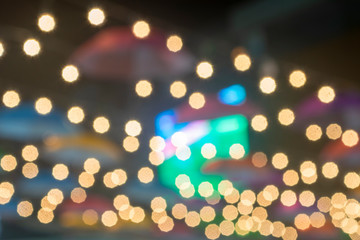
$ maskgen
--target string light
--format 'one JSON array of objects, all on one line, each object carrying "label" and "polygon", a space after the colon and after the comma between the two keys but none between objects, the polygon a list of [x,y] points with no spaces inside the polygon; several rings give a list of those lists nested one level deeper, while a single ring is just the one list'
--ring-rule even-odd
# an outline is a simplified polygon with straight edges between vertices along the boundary
[{"label": "string light", "polygon": [[251,60],[249,56],[245,54],[240,54],[236,56],[234,60],[234,65],[237,70],[243,72],[249,69],[251,65]]},{"label": "string light", "polygon": [[135,89],[136,93],[141,97],[148,97],[152,92],[152,86],[150,82],[146,80],[141,80],[136,84]]},{"label": "string light", "polygon": [[278,119],[281,124],[285,126],[289,126],[290,125],[294,122],[295,118],[294,112],[290,109],[286,108],[281,110],[278,115]]},{"label": "string light", "polygon": [[321,127],[315,124],[311,124],[313,125],[308,126],[306,130],[306,137],[311,141],[316,141],[320,139],[322,135],[322,132]]},{"label": "string light", "polygon": [[199,92],[195,92],[191,94],[189,98],[189,104],[192,108],[196,109],[200,109],[200,108],[204,107],[205,103],[205,98],[203,94]]},{"label": "string light", "polygon": [[11,108],[13,108],[19,105],[20,101],[20,97],[18,93],[16,91],[12,90],[5,92],[2,98],[2,100],[5,106]]},{"label": "string light", "polygon": [[70,122],[76,124],[80,123],[84,120],[85,116],[84,111],[81,107],[77,106],[74,106],[70,108],[67,113],[67,116]]},{"label": "string light", "polygon": [[154,177],[154,174],[152,169],[148,167],[145,167],[141,168],[138,172],[138,178],[140,181],[140,182],[144,183],[148,183],[152,181]]},{"label": "string light", "polygon": [[0,57],[2,57],[3,56],[5,52],[4,45],[1,41],[0,44]]},{"label": "string light", "polygon": [[79,77],[79,72],[76,66],[72,65],[66,65],[62,70],[62,78],[67,82],[71,83],[77,81]]},{"label": "string light", "polygon": [[172,83],[170,87],[170,91],[171,95],[175,98],[181,98],[185,96],[187,91],[187,88],[185,84],[181,81],[176,81]]},{"label": "string light", "polygon": [[42,14],[38,19],[38,27],[39,27],[41,31],[48,32],[50,32],[54,30],[55,26],[56,25],[55,20],[53,16],[49,14]]},{"label": "string light", "polygon": [[213,74],[213,68],[210,62],[204,61],[198,64],[196,68],[196,72],[199,77],[203,79],[207,79],[211,77]]},{"label": "string light", "polygon": [[306,76],[304,72],[300,70],[296,70],[292,72],[289,77],[289,81],[292,86],[296,88],[299,88],[305,85],[306,81]]},{"label": "string light", "polygon": [[109,120],[105,117],[104,116],[100,116],[95,119],[93,123],[93,127],[95,131],[101,134],[105,133],[109,130],[110,126],[110,124]]},{"label": "string light", "polygon": [[142,129],[141,125],[138,121],[134,120],[131,120],[127,122],[125,126],[125,131],[129,136],[133,136],[133,137],[137,136],[141,133]]},{"label": "string light", "polygon": [[321,102],[325,103],[329,103],[333,101],[335,97],[335,92],[333,88],[329,86],[322,86],[318,92],[318,97]]},{"label": "string light", "polygon": [[262,132],[263,131],[267,128],[268,124],[267,118],[263,115],[257,115],[253,117],[251,121],[251,125],[254,130],[258,132]]},{"label": "string light", "polygon": [[342,133],[342,129],[341,126],[335,123],[328,125],[328,127],[326,129],[326,135],[327,135],[329,139],[335,140],[341,137]]},{"label": "string light", "polygon": [[33,57],[39,54],[41,49],[40,44],[36,39],[29,39],[24,42],[23,49],[26,55]]},{"label": "string light", "polygon": [[148,23],[144,21],[138,21],[133,25],[132,29],[133,33],[136,37],[141,39],[147,37],[150,33],[150,27]]},{"label": "string light", "polygon": [[181,50],[183,45],[182,39],[179,36],[175,35],[171,35],[167,40],[167,46],[169,50],[173,52],[177,52]]},{"label": "string light", "polygon": [[53,177],[57,180],[61,180],[59,181],[66,179],[68,177],[69,173],[68,167],[66,165],[62,164],[57,164],[53,167],[52,172]]},{"label": "string light", "polygon": [[38,113],[42,115],[45,115],[50,113],[52,109],[52,104],[51,100],[45,97],[40,97],[42,98],[37,99],[35,103],[35,108]]},{"label": "string light", "polygon": [[358,144],[359,140],[359,137],[357,132],[353,130],[347,130],[343,133],[342,138],[342,142],[343,142],[345,146],[352,147]]},{"label": "string light", "polygon": [[105,14],[103,10],[99,8],[92,8],[88,13],[88,19],[91,24],[97,26],[103,24],[105,20]]},{"label": "string light", "polygon": [[10,155],[5,155],[1,158],[0,163],[0,165],[3,170],[8,172],[12,171],[16,168],[17,164],[16,158],[14,156]]},{"label": "string light", "polygon": [[274,92],[276,88],[276,83],[274,79],[270,77],[264,77],[260,82],[259,86],[261,91],[266,94],[270,94]]}]

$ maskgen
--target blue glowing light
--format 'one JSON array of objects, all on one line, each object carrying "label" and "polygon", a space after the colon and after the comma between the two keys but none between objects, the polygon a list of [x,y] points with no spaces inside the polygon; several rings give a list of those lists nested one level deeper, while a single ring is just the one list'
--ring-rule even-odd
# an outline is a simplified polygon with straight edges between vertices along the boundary
[{"label": "blue glowing light", "polygon": [[223,89],[219,91],[218,96],[219,101],[224,104],[231,105],[239,105],[243,103],[245,101],[246,97],[246,91],[244,87],[238,84],[236,84]]}]

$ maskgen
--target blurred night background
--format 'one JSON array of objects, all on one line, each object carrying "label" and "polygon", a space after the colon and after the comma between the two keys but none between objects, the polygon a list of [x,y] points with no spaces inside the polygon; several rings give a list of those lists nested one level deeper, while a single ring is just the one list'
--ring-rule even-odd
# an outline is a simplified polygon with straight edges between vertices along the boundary
[{"label": "blurred night background", "polygon": [[305,0],[169,1],[107,0],[1,0],[0,12],[0,239],[238,239],[360,239],[360,84],[359,75],[360,57],[360,8],[357,1]]}]

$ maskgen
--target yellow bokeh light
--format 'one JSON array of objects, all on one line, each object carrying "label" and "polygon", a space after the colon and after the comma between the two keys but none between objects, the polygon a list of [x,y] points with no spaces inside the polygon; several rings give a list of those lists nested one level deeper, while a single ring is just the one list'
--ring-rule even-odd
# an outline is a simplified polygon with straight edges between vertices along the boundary
[{"label": "yellow bokeh light", "polygon": [[315,163],[314,163],[311,161],[304,161],[300,166],[300,171],[303,177],[310,178],[317,175],[317,169]]},{"label": "yellow bokeh light", "polygon": [[159,152],[163,150],[164,150],[165,146],[166,146],[165,141],[162,137],[159,136],[155,136],[151,138],[149,142],[149,147],[154,151]]},{"label": "yellow bokeh light", "polygon": [[155,151],[151,151],[149,154],[149,162],[153,165],[158,166],[162,164],[164,162],[165,158],[165,157],[164,153]]},{"label": "yellow bokeh light", "polygon": [[101,220],[104,225],[104,226],[108,227],[112,227],[113,226],[118,222],[118,218],[117,214],[114,211],[108,210],[104,212],[101,217]]},{"label": "yellow bokeh light", "polygon": [[254,204],[255,203],[256,197],[255,193],[251,190],[244,190],[241,194],[241,203],[246,206],[250,206]]},{"label": "yellow bokeh light", "polygon": [[152,84],[147,80],[141,80],[136,84],[135,89],[136,93],[141,97],[148,97],[152,92]]},{"label": "yellow bokeh light", "polygon": [[138,38],[143,38],[147,37],[150,33],[150,27],[148,23],[144,21],[138,21],[133,25],[132,30],[134,35]]},{"label": "yellow bokeh light", "polygon": [[234,144],[230,146],[229,152],[230,156],[235,159],[239,159],[243,157],[244,157],[245,153],[245,151],[244,147],[240,144]]},{"label": "yellow bokeh light", "polygon": [[34,161],[38,158],[39,154],[38,149],[33,145],[26,145],[22,150],[22,155],[23,159],[30,162]]},{"label": "yellow bokeh light", "polygon": [[333,88],[329,86],[322,86],[318,92],[318,97],[321,102],[325,103],[329,103],[333,101],[335,97],[335,92]]},{"label": "yellow bokeh light", "polygon": [[8,172],[12,171],[16,168],[17,164],[16,158],[12,155],[5,155],[1,158],[0,163],[0,165],[3,170]]},{"label": "yellow bokeh light", "polygon": [[0,42],[0,56],[1,58],[4,54],[5,50],[4,46],[2,42]]},{"label": "yellow bokeh light", "polygon": [[262,222],[266,220],[268,216],[267,210],[265,208],[261,207],[256,207],[252,212],[252,216],[255,221],[258,222]]},{"label": "yellow bokeh light", "polygon": [[118,195],[114,198],[113,203],[114,207],[119,211],[123,211],[127,209],[127,207],[128,209],[130,205],[129,198],[125,195]]},{"label": "yellow bokeh light", "polygon": [[18,93],[16,91],[12,90],[5,92],[2,98],[2,100],[5,106],[11,108],[13,108],[19,105],[20,101],[20,97]]},{"label": "yellow bokeh light", "polygon": [[200,217],[200,215],[196,212],[194,211],[190,211],[190,213],[189,211],[185,218],[185,223],[190,227],[195,227],[199,225],[201,220]]},{"label": "yellow bokeh light", "polygon": [[200,216],[201,220],[205,222],[209,222],[213,221],[216,215],[216,213],[213,207],[209,206],[203,206],[205,207],[201,208],[200,212]]},{"label": "yellow bokeh light", "polygon": [[78,106],[74,106],[69,109],[67,113],[67,116],[70,122],[76,124],[80,123],[84,120],[85,116],[85,114],[82,108]]},{"label": "yellow bokeh light", "polygon": [[254,153],[251,159],[252,163],[255,167],[261,168],[265,166],[266,165],[268,160],[267,161],[267,156],[262,152],[258,152]]},{"label": "yellow bokeh light", "polygon": [[274,92],[276,88],[276,83],[274,79],[270,77],[266,77],[262,79],[259,84],[259,87],[262,92],[266,94],[270,94]]},{"label": "yellow bokeh light", "polygon": [[277,153],[273,156],[272,161],[272,165],[277,169],[281,169],[279,170],[286,168],[288,164],[288,158],[286,154],[282,153]]},{"label": "yellow bokeh light", "polygon": [[328,197],[322,197],[318,199],[317,203],[317,207],[320,211],[325,213],[329,212],[329,211],[331,207],[331,199]]},{"label": "yellow bokeh light", "polygon": [[360,178],[359,174],[358,174],[355,172],[350,172],[346,174],[344,178],[344,184],[345,184],[347,188],[353,189],[357,188],[360,184]]},{"label": "yellow bokeh light", "polygon": [[70,82],[71,83],[77,80],[78,80],[79,76],[79,72],[77,67],[73,65],[66,65],[62,70],[62,77],[66,82]]},{"label": "yellow bokeh light", "polygon": [[238,215],[238,212],[236,206],[232,205],[228,205],[223,208],[222,213],[223,217],[227,220],[230,220],[231,221],[236,219]]},{"label": "yellow bokeh light", "polygon": [[331,202],[332,206],[338,209],[340,209],[344,208],[347,202],[347,198],[346,195],[340,192],[336,192],[338,193],[333,194],[331,198]]},{"label": "yellow bokeh light", "polygon": [[209,182],[204,182],[200,183],[198,187],[198,191],[200,195],[200,196],[205,197],[210,197],[213,193],[214,190],[212,184]]},{"label": "yellow bokeh light", "polygon": [[38,27],[39,27],[41,31],[48,32],[53,31],[56,25],[55,20],[53,16],[49,14],[42,14],[38,19]]},{"label": "yellow bokeh light", "polygon": [[126,171],[125,171],[122,169],[115,169],[111,174],[111,179],[113,183],[119,186],[120,186],[126,183],[127,179],[127,175]]},{"label": "yellow bokeh light", "polygon": [[152,181],[154,177],[154,173],[152,169],[148,167],[145,167],[141,168],[138,172],[138,178],[140,181],[140,182],[144,183],[148,183]]},{"label": "yellow bokeh light", "polygon": [[315,124],[311,124],[313,125],[308,126],[306,130],[306,137],[311,141],[316,141],[320,139],[322,135],[322,132],[321,127]]},{"label": "yellow bokeh light", "polygon": [[33,163],[27,163],[23,166],[22,171],[22,173],[24,177],[31,179],[37,176],[39,171],[37,165]]},{"label": "yellow bokeh light", "polygon": [[135,207],[131,209],[129,215],[131,221],[135,223],[139,223],[143,221],[145,217],[145,213],[143,209],[140,207]]},{"label": "yellow bokeh light", "polygon": [[98,215],[96,211],[92,209],[87,209],[89,210],[85,210],[82,215],[82,218],[83,222],[87,225],[91,225],[89,226],[96,224],[98,220]]},{"label": "yellow bokeh light", "polygon": [[158,226],[160,230],[164,232],[168,232],[172,230],[174,226],[174,224],[173,219],[167,216],[164,216],[160,218],[158,222]]},{"label": "yellow bokeh light", "polygon": [[192,108],[196,109],[200,109],[200,108],[204,107],[204,106],[206,102],[205,97],[202,93],[198,92],[195,92],[191,94],[189,98],[189,104]]},{"label": "yellow bokeh light", "polygon": [[170,86],[170,92],[172,96],[176,98],[180,98],[184,97],[187,91],[187,88],[184,82],[180,81],[174,81]]},{"label": "yellow bokeh light", "polygon": [[165,210],[167,206],[166,200],[164,198],[160,197],[156,197],[154,198],[153,198],[150,205],[152,210],[155,212],[161,212]]},{"label": "yellow bokeh light", "polygon": [[98,117],[93,121],[93,127],[95,131],[101,134],[102,134],[108,131],[110,127],[110,123],[108,119],[106,117],[102,116]]},{"label": "yellow bokeh light", "polygon": [[95,158],[89,158],[85,160],[84,165],[84,167],[83,165],[85,171],[90,174],[95,174],[99,172],[101,165],[100,167],[100,162]]},{"label": "yellow bokeh light", "polygon": [[37,99],[35,103],[35,107],[36,111],[40,114],[45,115],[51,112],[52,108],[52,104],[51,100],[45,97],[40,97],[42,98]]},{"label": "yellow bokeh light", "polygon": [[79,187],[75,188],[71,191],[71,192],[70,196],[73,202],[77,203],[81,203],[85,201],[87,196],[86,191],[83,189]]},{"label": "yellow bokeh light", "polygon": [[310,219],[308,215],[304,214],[299,214],[295,217],[294,222],[294,223],[296,227],[297,228],[301,230],[305,230],[305,229],[309,228],[310,224]]},{"label": "yellow bokeh light", "polygon": [[52,172],[52,174],[55,179],[58,180],[63,180],[67,178],[69,174],[69,171],[67,166],[63,164],[57,164],[53,167]]},{"label": "yellow bokeh light", "polygon": [[269,185],[264,188],[263,193],[264,198],[268,201],[275,201],[279,196],[279,192],[278,188],[274,185]]},{"label": "yellow bokeh light", "polygon": [[304,72],[300,70],[296,70],[292,72],[289,77],[289,81],[292,86],[296,88],[299,88],[305,85],[307,78],[306,80],[306,76]]},{"label": "yellow bokeh light", "polygon": [[90,23],[91,24],[97,26],[103,24],[105,20],[105,14],[103,10],[99,8],[93,8],[88,12],[88,16],[87,16]]},{"label": "yellow bokeh light", "polygon": [[341,137],[342,133],[342,129],[341,126],[335,123],[328,125],[328,127],[326,129],[326,135],[327,135],[329,139],[335,140]]},{"label": "yellow bokeh light", "polygon": [[138,150],[140,144],[138,138],[130,136],[127,136],[123,141],[123,145],[124,149],[128,152],[134,152]]},{"label": "yellow bokeh light", "polygon": [[323,174],[325,178],[332,179],[336,177],[338,175],[339,171],[337,164],[333,162],[326,162],[322,167],[322,174]]},{"label": "yellow bokeh light", "polygon": [[196,72],[199,77],[203,79],[207,79],[211,77],[213,74],[213,67],[210,62],[204,61],[198,64],[196,68]]},{"label": "yellow bokeh light", "polygon": [[323,214],[320,212],[313,212],[310,216],[310,222],[311,226],[312,226],[316,228],[320,228],[324,226],[326,221],[324,214]]},{"label": "yellow bokeh light", "polygon": [[38,55],[41,49],[40,44],[36,39],[29,39],[25,41],[23,46],[23,50],[25,53],[27,55],[32,57]]},{"label": "yellow bokeh light", "polygon": [[287,227],[286,226],[285,231],[282,237],[283,239],[284,240],[296,240],[298,236],[296,229],[292,227]]},{"label": "yellow bokeh light", "polygon": [[132,120],[128,121],[125,125],[125,130],[126,134],[130,135],[128,136],[133,136],[133,137],[137,136],[141,133],[142,129],[141,125],[138,121],[134,120]]},{"label": "yellow bokeh light", "polygon": [[249,56],[245,54],[240,54],[236,56],[234,60],[234,65],[237,70],[241,71],[245,71],[249,69],[251,65],[251,60]]},{"label": "yellow bokeh light", "polygon": [[180,51],[183,45],[182,39],[179,36],[175,35],[171,35],[167,40],[167,44],[166,44],[169,50],[173,52],[177,52]]},{"label": "yellow bokeh light", "polygon": [[218,190],[221,195],[225,195],[226,191],[233,189],[233,185],[231,181],[227,180],[222,180],[218,185]]},{"label": "yellow bokeh light", "polygon": [[47,195],[47,199],[51,204],[56,205],[61,204],[64,198],[64,196],[61,190],[60,190],[56,188],[54,188],[49,191]]},{"label": "yellow bokeh light", "polygon": [[342,139],[341,139],[345,146],[352,147],[358,144],[359,140],[359,137],[357,132],[353,130],[346,130],[342,135]]},{"label": "yellow bokeh light", "polygon": [[227,203],[233,204],[239,201],[240,195],[238,190],[234,188],[230,188],[232,189],[228,189],[225,191],[224,198]]},{"label": "yellow bokeh light", "polygon": [[294,122],[295,118],[294,112],[290,109],[286,108],[281,110],[278,115],[278,119],[281,124],[285,126],[291,125]]},{"label": "yellow bokeh light", "polygon": [[203,157],[207,159],[211,159],[215,157],[217,150],[216,152],[216,148],[213,144],[209,143],[204,144],[201,148],[201,153]]},{"label": "yellow bokeh light", "polygon": [[226,220],[225,220],[221,222],[219,226],[220,233],[225,236],[229,236],[234,233],[235,229],[234,223],[230,221]]},{"label": "yellow bokeh light", "polygon": [[280,199],[281,203],[285,206],[289,206],[288,207],[292,206],[296,203],[297,199],[295,192],[294,192],[291,190],[285,190],[281,195]]},{"label": "yellow bokeh light", "polygon": [[79,175],[78,180],[78,181],[80,185],[81,186],[85,188],[89,188],[89,187],[93,186],[93,185],[95,181],[95,179],[93,175],[89,173],[85,172],[83,172]]},{"label": "yellow bokeh light", "polygon": [[253,117],[251,121],[251,125],[254,130],[258,132],[262,132],[263,131],[267,128],[268,124],[267,118],[263,115],[257,115]]},{"label": "yellow bokeh light", "polygon": [[18,212],[19,216],[24,217],[29,217],[33,212],[33,206],[31,202],[27,201],[21,201],[17,206],[17,214]]},{"label": "yellow bokeh light", "polygon": [[279,238],[283,236],[285,232],[285,226],[282,222],[278,221],[274,221],[276,222],[273,222],[273,225],[274,229],[272,233],[273,236],[277,238]]},{"label": "yellow bokeh light", "polygon": [[[188,211],[186,205],[185,205],[181,203],[179,203],[175,204],[172,208],[172,215],[173,215],[175,219],[184,219],[186,216]],[[200,214],[201,216],[201,213]]]},{"label": "yellow bokeh light", "polygon": [[219,238],[220,234],[220,230],[219,227],[215,224],[212,224],[208,225],[205,229],[205,234],[207,238],[211,240],[215,240],[215,239]]},{"label": "yellow bokeh light", "polygon": [[313,205],[315,202],[315,196],[313,192],[307,190],[302,192],[301,192],[299,196],[299,201],[301,205],[305,207],[309,207]]},{"label": "yellow bokeh light", "polygon": [[54,217],[54,212],[47,208],[41,208],[38,212],[37,217],[40,222],[44,224],[48,224],[48,223],[52,222],[52,221]]}]

